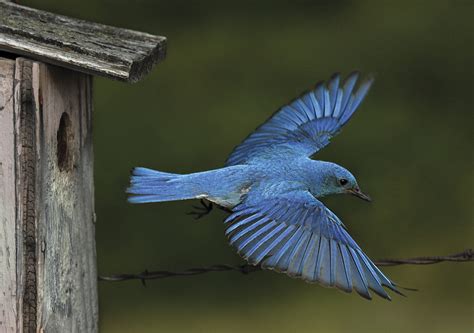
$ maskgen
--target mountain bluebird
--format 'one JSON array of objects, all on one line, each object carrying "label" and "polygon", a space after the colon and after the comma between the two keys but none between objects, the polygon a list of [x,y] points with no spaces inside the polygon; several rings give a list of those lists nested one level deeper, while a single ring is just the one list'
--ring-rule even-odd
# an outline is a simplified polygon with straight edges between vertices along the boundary
[{"label": "mountain bluebird", "polygon": [[350,292],[354,289],[364,298],[371,299],[369,289],[385,299],[391,299],[383,286],[399,294],[396,285],[382,273],[355,242],[340,219],[318,199],[331,194],[350,194],[370,202],[369,197],[362,192],[354,176],[346,169],[334,163],[310,159],[310,157],[328,144],[352,116],[366,95],[373,81],[371,77],[356,85],[360,74],[354,71],[341,83],[339,74],[333,75],[327,83],[318,83],[315,88],[282,107],[234,149],[228,158],[225,167],[214,170],[189,174],[179,174],[167,173],[139,167],[132,170],[129,203],[143,203],[193,199],[204,199],[230,210],[231,214],[224,222],[228,239],[242,257],[250,263],[308,281]]}]

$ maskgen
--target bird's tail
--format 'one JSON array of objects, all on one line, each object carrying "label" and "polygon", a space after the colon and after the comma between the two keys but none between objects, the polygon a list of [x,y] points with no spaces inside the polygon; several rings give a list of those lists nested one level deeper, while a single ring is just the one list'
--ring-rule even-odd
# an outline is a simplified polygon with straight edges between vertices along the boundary
[{"label": "bird's tail", "polygon": [[131,203],[144,203],[170,201],[198,198],[202,195],[199,184],[188,179],[190,175],[184,175],[162,172],[140,167],[133,168],[130,182],[130,186],[126,192],[132,195],[127,199]]}]

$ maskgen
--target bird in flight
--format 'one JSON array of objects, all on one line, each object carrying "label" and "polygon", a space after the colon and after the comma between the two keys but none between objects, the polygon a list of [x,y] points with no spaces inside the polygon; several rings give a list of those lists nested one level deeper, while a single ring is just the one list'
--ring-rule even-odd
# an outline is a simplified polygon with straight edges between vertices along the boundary
[{"label": "bird in flight", "polygon": [[228,158],[223,168],[190,174],[180,174],[168,173],[140,167],[133,169],[130,186],[127,191],[131,194],[128,200],[132,203],[144,203],[194,199],[204,199],[229,210],[231,214],[224,222],[229,242],[245,260],[252,264],[311,282],[317,282],[326,287],[334,287],[346,292],[354,290],[364,298],[371,299],[369,290],[386,299],[391,299],[384,287],[400,294],[393,282],[384,275],[355,242],[340,219],[319,200],[323,197],[334,194],[350,194],[367,201],[370,197],[362,192],[354,176],[346,169],[332,162],[314,160],[310,157],[326,146],[348,121],[365,97],[373,82],[372,77],[359,82],[359,72],[353,72],[342,82],[339,74],[334,74],[328,81],[317,84],[315,88],[282,107],[235,148]]}]

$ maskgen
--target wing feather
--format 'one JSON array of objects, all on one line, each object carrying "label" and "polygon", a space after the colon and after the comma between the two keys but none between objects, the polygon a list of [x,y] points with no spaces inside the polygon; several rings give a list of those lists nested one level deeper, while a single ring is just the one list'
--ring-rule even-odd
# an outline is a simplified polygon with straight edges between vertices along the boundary
[{"label": "wing feather", "polygon": [[263,157],[274,156],[279,157],[290,152],[296,156],[311,156],[328,144],[331,138],[335,136],[354,113],[368,92],[373,81],[372,77],[365,80],[354,90],[360,74],[355,72],[350,74],[341,85],[340,74],[334,74],[327,84],[319,83],[312,91],[308,92],[281,108],[234,149],[225,165],[232,165],[249,163]]},{"label": "wing feather", "polygon": [[294,190],[290,193],[278,194],[274,197],[257,200],[251,191],[244,202],[234,208],[234,212],[226,221],[226,233],[232,245],[236,247],[240,255],[253,264],[278,271],[311,282],[318,282],[324,286],[338,288],[346,292],[354,290],[364,298],[371,299],[370,289],[382,298],[391,299],[383,287],[387,287],[393,291],[399,293],[395,285],[379,270],[354,241],[336,215],[305,190]]},{"label": "wing feather", "polygon": [[[272,249],[264,246],[267,241],[271,240],[274,236],[282,231],[286,226],[283,224],[279,224],[270,232],[266,233],[264,237],[258,241],[255,245],[253,245],[250,249],[246,250],[246,256],[253,259],[254,261],[253,257],[254,253],[261,248],[263,248],[263,252],[268,251],[268,252]],[[261,253],[260,254],[259,252],[257,257],[259,257]]]},{"label": "wing feather", "polygon": [[352,289],[352,285],[350,273],[350,267],[348,262],[347,253],[344,252],[345,245],[339,243],[337,245],[339,253],[337,257],[337,274],[336,287],[346,292],[350,292]]},{"label": "wing feather", "polygon": [[302,265],[302,261],[308,244],[311,236],[311,233],[305,229],[301,238],[289,257],[289,262],[287,268],[287,274],[294,276],[300,276],[300,269]]},{"label": "wing feather", "polygon": [[318,255],[319,251],[320,243],[320,237],[315,233],[313,233],[311,243],[311,247],[308,249],[303,262],[302,278],[309,281],[315,281],[315,275],[316,259]]},{"label": "wing feather", "polygon": [[281,248],[272,256],[267,259],[262,263],[262,267],[270,269],[275,268],[278,270],[279,266],[278,263],[281,261],[285,261],[284,257],[285,257],[286,253],[288,258],[289,256],[290,249],[294,248],[299,241],[303,233],[303,227],[299,226],[292,235],[286,243],[282,244]]}]

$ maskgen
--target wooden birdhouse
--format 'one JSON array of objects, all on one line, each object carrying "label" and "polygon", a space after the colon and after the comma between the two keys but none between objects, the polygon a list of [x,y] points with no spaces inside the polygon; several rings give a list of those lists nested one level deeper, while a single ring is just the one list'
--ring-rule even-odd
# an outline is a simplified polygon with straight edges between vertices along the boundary
[{"label": "wooden birdhouse", "polygon": [[92,134],[93,76],[97,75],[127,82],[136,82],[149,72],[153,66],[165,57],[166,38],[129,30],[84,21],[26,7],[0,0],[0,332],[98,332],[97,270],[96,265]]}]

